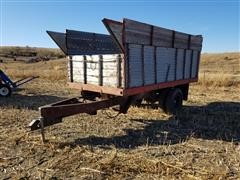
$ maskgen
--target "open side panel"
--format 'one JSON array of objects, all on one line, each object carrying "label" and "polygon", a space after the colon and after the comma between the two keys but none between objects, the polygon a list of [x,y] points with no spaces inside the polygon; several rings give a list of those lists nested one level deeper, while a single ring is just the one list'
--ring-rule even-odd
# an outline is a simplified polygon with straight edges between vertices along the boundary
[{"label": "open side panel", "polygon": [[91,55],[110,54],[118,54],[122,53],[121,49],[112,37],[109,35],[94,33],[84,32],[80,31],[66,30],[66,33],[55,32],[51,31],[47,31],[48,34],[63,52],[67,55]]},{"label": "open side panel", "polygon": [[102,21],[110,34],[111,34],[113,38],[118,45],[121,50],[124,51],[123,42],[123,36],[122,38],[123,32],[123,23],[116,21],[104,18]]},{"label": "open side panel", "polygon": [[55,32],[51,31],[47,31],[48,34],[58,46],[64,53],[65,54],[67,55],[66,38],[66,34],[64,33]]},{"label": "open side panel", "polygon": [[113,40],[110,35],[101,34],[85,32],[80,31],[66,30],[66,42],[68,53],[68,55],[88,55],[113,54],[117,54],[121,53],[121,51],[117,45]]}]

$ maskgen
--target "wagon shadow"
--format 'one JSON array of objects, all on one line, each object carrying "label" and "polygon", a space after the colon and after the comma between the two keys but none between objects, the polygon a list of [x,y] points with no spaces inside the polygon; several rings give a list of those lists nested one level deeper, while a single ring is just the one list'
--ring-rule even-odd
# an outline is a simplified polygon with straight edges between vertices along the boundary
[{"label": "wagon shadow", "polygon": [[17,94],[13,94],[9,97],[3,98],[5,97],[0,97],[0,107],[10,107],[18,109],[25,109],[38,110],[38,107],[51,103],[55,103],[54,102],[63,100],[64,98],[59,97],[50,95],[25,95]]},{"label": "wagon shadow", "polygon": [[137,148],[138,146],[147,145],[157,146],[158,145],[170,145],[180,143],[189,139],[189,137],[201,138],[211,140],[220,140],[229,141],[240,142],[240,103],[232,102],[214,102],[204,106],[185,106],[180,114],[176,117],[171,117],[167,120],[156,120],[134,119],[130,120],[134,122],[139,122],[144,124],[144,128],[135,130],[136,129],[124,129],[126,135],[122,135],[110,137],[100,137],[92,136],[85,138],[76,139],[75,141],[68,144],[62,144],[62,146],[70,145],[71,146],[83,145],[100,146],[106,148],[114,144],[116,148]]}]

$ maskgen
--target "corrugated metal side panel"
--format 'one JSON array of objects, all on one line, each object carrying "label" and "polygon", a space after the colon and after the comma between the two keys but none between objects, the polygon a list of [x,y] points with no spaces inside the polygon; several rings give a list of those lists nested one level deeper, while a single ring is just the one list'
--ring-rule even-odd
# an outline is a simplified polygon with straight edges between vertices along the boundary
[{"label": "corrugated metal side panel", "polygon": [[142,86],[143,82],[142,76],[142,72],[141,49],[142,46],[140,45],[129,44],[129,49],[128,68],[129,73],[128,82],[129,87],[137,87]]},{"label": "corrugated metal side panel", "polygon": [[186,50],[185,64],[184,79],[189,79],[190,77],[190,73],[191,59],[191,55],[192,51],[190,50]]},{"label": "corrugated metal side panel", "polygon": [[197,77],[197,72],[198,74],[197,70],[199,58],[198,60],[199,56],[198,55],[199,52],[195,50],[196,51],[193,51],[192,67],[191,73],[191,77],[193,78]]},{"label": "corrugated metal side panel", "polygon": [[183,78],[183,71],[184,63],[183,65],[184,61],[184,49],[177,49],[178,51],[177,56],[177,60],[176,79],[179,80]]},{"label": "corrugated metal side panel", "polygon": [[154,47],[152,46],[144,46],[144,79],[145,85],[154,84],[155,78],[154,72],[155,74],[154,67]]},{"label": "corrugated metal side panel", "polygon": [[173,81],[175,76],[175,49],[173,48],[168,48],[158,47],[157,50],[156,55],[157,75],[157,82],[159,83],[169,81]]}]

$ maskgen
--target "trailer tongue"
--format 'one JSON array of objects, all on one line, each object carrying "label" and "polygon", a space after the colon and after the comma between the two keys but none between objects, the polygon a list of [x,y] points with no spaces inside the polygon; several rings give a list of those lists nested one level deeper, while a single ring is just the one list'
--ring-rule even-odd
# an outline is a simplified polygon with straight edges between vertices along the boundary
[{"label": "trailer tongue", "polygon": [[81,113],[86,113],[90,115],[95,115],[97,114],[97,110],[108,108],[114,106],[119,105],[119,110],[118,108],[119,113],[127,113],[127,111],[129,107],[132,103],[134,99],[133,97],[120,97],[122,96],[105,99],[93,99],[95,100],[86,99],[82,96],[77,98],[72,98],[44,106],[43,106],[39,108],[40,114],[40,118],[34,119],[29,125],[29,126],[33,132],[33,130],[41,129],[42,139],[44,141],[45,141],[44,132],[44,127],[45,127],[62,122],[62,118],[73,115]]},{"label": "trailer tongue", "polygon": [[69,59],[68,66],[69,87],[81,90],[81,97],[68,99],[63,101],[40,107],[40,118],[33,120],[29,125],[32,130],[42,129],[41,130],[44,141],[44,127],[62,122],[62,118],[76,114],[85,113],[92,115],[97,114],[97,110],[108,108],[119,104],[119,113],[126,113],[131,104],[138,105],[144,100],[152,104],[157,103],[165,112],[174,114],[181,108],[183,100],[187,100],[188,95],[189,83],[198,81],[198,75],[200,56],[202,45],[202,35],[191,35],[147,24],[123,18],[123,22],[116,21],[103,18],[103,22],[110,34],[108,35],[78,31],[66,30],[66,33],[62,33],[47,31],[47,32]]}]

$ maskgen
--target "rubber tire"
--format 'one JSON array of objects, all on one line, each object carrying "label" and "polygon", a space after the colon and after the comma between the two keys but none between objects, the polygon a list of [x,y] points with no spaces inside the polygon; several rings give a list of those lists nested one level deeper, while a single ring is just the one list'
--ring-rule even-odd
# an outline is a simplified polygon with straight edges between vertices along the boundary
[{"label": "rubber tire", "polygon": [[159,107],[164,110],[165,113],[165,103],[168,92],[169,94],[169,89],[164,89],[166,90],[162,90],[159,95],[158,100]]},{"label": "rubber tire", "polygon": [[7,97],[11,96],[12,92],[12,91],[11,87],[5,84],[0,84],[0,89],[2,88],[6,88],[8,90],[7,94],[3,94],[5,95],[1,94],[1,90],[0,91],[0,96],[3,97]]},{"label": "rubber tire", "polygon": [[182,91],[178,88],[173,88],[175,89],[171,89],[168,93],[164,104],[164,111],[168,114],[177,114],[178,111],[181,110],[183,102],[183,95]]}]

